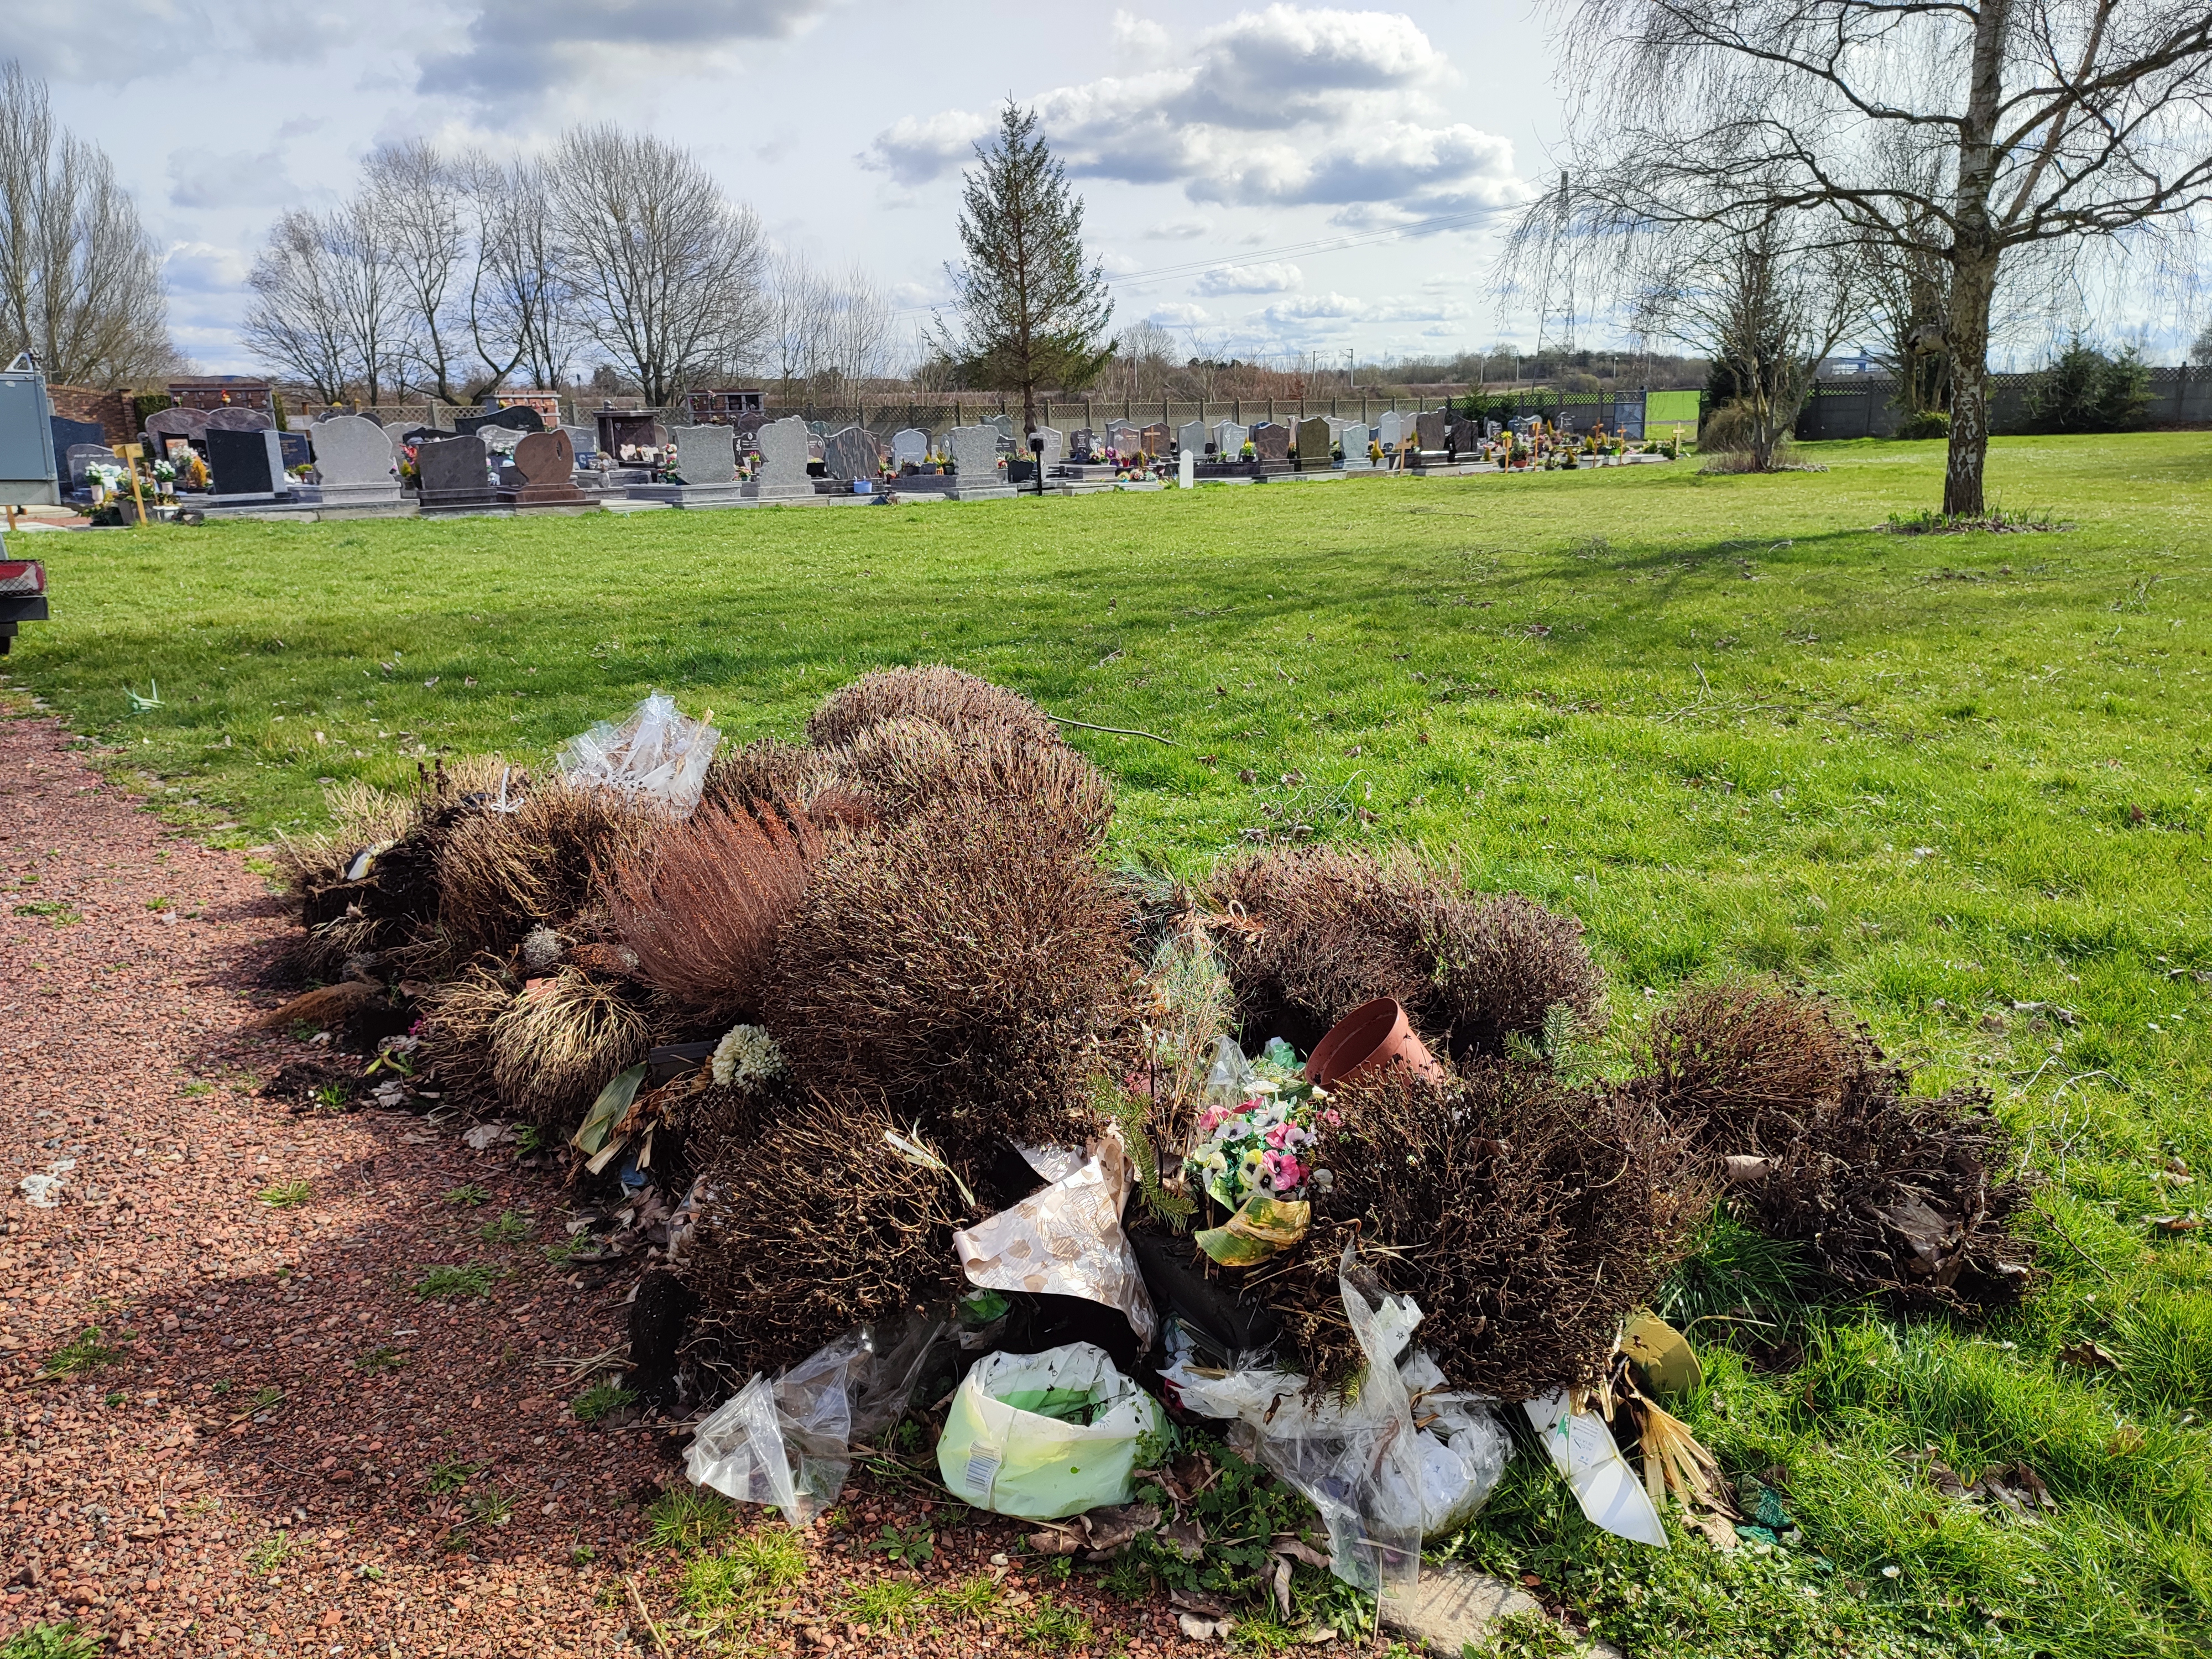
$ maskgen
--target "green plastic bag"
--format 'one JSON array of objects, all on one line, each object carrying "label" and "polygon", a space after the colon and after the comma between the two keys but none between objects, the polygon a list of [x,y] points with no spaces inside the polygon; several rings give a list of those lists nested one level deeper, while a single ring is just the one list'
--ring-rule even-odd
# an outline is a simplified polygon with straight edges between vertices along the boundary
[{"label": "green plastic bag", "polygon": [[1166,1424],[1160,1405],[1115,1368],[1108,1354],[1093,1345],[1077,1343],[1033,1355],[993,1353],[976,1363],[957,1391],[937,1449],[941,1473],[949,1491],[976,1507],[1026,1519],[1055,1519],[1129,1502],[1140,1444],[1162,1436]]}]

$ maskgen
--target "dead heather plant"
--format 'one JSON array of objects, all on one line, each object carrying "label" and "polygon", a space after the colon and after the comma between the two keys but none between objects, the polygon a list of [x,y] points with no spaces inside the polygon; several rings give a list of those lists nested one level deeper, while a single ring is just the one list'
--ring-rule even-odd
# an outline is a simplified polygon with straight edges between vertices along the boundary
[{"label": "dead heather plant", "polygon": [[1133,1036],[1128,910],[1091,860],[1076,855],[1018,813],[971,798],[954,797],[873,837],[831,845],[817,865],[798,917],[785,930],[765,1000],[765,1018],[801,1079],[817,1087],[880,1091],[897,1110],[919,1115],[958,1164],[989,1162],[1007,1139],[1030,1145],[1080,1143],[1095,1121],[1087,1084],[1093,1073],[1122,1075]]},{"label": "dead heather plant", "polygon": [[848,744],[867,726],[889,720],[914,717],[954,732],[995,730],[1043,745],[1061,742],[1057,727],[1036,704],[1013,691],[947,665],[927,665],[874,671],[830,695],[809,720],[807,730],[811,741],[825,749]]},{"label": "dead heather plant", "polygon": [[805,802],[823,780],[825,769],[820,750],[774,738],[761,738],[738,748],[726,748],[711,762],[703,788],[701,805],[715,805],[735,810],[750,810],[775,801]]},{"label": "dead heather plant", "polygon": [[1056,739],[1041,744],[1029,732],[988,726],[953,731],[915,717],[897,717],[874,723],[824,757],[830,769],[872,803],[880,819],[899,823],[951,794],[975,795],[1028,813],[1034,823],[1073,847],[1093,850],[1102,843],[1113,811],[1112,787],[1087,757]]},{"label": "dead heather plant", "polygon": [[653,1041],[647,1014],[617,989],[565,967],[518,998],[491,1027],[492,1076],[499,1098],[507,1109],[538,1124],[565,1133],[572,1132],[600,1090],[623,1069],[644,1059]]},{"label": "dead heather plant", "polygon": [[1682,1255],[1695,1221],[1709,1212],[1711,1197],[1645,1090],[1571,1088],[1537,1066],[1481,1064],[1447,1088],[1424,1086],[1396,1072],[1338,1095],[1343,1121],[1316,1152],[1333,1183],[1315,1199],[1315,1226],[1288,1265],[1255,1276],[1284,1317],[1302,1369],[1334,1389],[1350,1386],[1364,1360],[1344,1317],[1337,1281],[1341,1249],[1356,1232],[1360,1258],[1395,1292],[1412,1295],[1425,1314],[1419,1337],[1455,1384],[1516,1401],[1596,1377],[1608,1358],[1623,1316],[1645,1301]]},{"label": "dead heather plant", "polygon": [[664,833],[669,821],[663,815],[617,792],[576,785],[557,778],[527,787],[514,812],[478,810],[448,835],[438,862],[438,918],[453,949],[465,959],[481,951],[507,957],[538,927],[562,928],[596,902],[605,872]]},{"label": "dead heather plant", "polygon": [[947,1174],[908,1162],[884,1141],[887,1130],[908,1138],[911,1129],[878,1095],[837,1091],[798,1098],[753,1140],[726,1144],[706,1174],[679,1273],[704,1304],[694,1340],[720,1350],[720,1362],[740,1373],[756,1370],[772,1374],[858,1325],[882,1321],[946,1294],[956,1277],[950,1233],[969,1217]]},{"label": "dead heather plant", "polygon": [[515,994],[507,983],[483,964],[473,964],[456,978],[434,986],[422,999],[422,1016],[417,1058],[422,1068],[437,1078],[446,1095],[459,1104],[486,1107],[497,1102],[493,1044],[494,1027],[514,1006]]},{"label": "dead heather plant", "polygon": [[1535,1043],[1546,1035],[1557,1009],[1566,1009],[1574,1027],[1587,1030],[1598,1024],[1603,997],[1603,978],[1589,954],[1579,920],[1554,912],[1517,893],[1476,896],[1460,893],[1455,884],[1433,878],[1409,884],[1425,908],[1424,948],[1434,990],[1425,1004],[1428,1018],[1449,1030],[1455,1054],[1502,1057],[1515,1037]]},{"label": "dead heather plant", "polygon": [[650,846],[632,854],[616,867],[611,885],[613,922],[623,945],[635,954],[640,975],[663,994],[709,1018],[726,1019],[757,1011],[780,933],[799,906],[811,863],[821,855],[823,839],[803,813],[771,801],[753,811],[702,805],[684,823],[666,824]]},{"label": "dead heather plant", "polygon": [[1812,998],[1756,981],[1739,980],[1690,987],[1654,1015],[1640,1048],[1640,1069],[1654,1081],[1663,1109],[1701,1153],[1716,1158],[1779,1153],[1807,1135],[1808,1124],[1832,1111],[1870,1061],[1863,1034],[1844,1029],[1825,1005]]}]

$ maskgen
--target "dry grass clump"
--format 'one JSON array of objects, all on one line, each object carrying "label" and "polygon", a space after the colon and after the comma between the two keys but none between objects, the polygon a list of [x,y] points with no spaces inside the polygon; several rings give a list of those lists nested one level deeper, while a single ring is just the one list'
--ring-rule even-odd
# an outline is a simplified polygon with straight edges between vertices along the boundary
[{"label": "dry grass clump", "polygon": [[611,884],[613,923],[623,945],[635,953],[639,974],[658,991],[708,1018],[725,1018],[757,1010],[777,939],[805,893],[809,866],[822,853],[822,837],[802,814],[781,811],[770,802],[755,812],[702,804],[686,822],[665,825],[652,845],[617,865]]},{"label": "dry grass clump", "polygon": [[452,829],[438,859],[438,918],[453,947],[465,957],[481,951],[507,956],[538,926],[566,924],[592,905],[603,873],[658,838],[670,823],[665,816],[618,793],[556,780],[532,787],[513,813],[479,810]]},{"label": "dry grass clump", "polygon": [[817,866],[799,915],[785,931],[764,1002],[765,1018],[799,1077],[815,1086],[880,1090],[897,1109],[920,1115],[960,1163],[988,1161],[1006,1138],[1031,1144],[1079,1142],[1092,1120],[1086,1081],[1097,1071],[1118,1072],[1113,1054],[1130,1029],[1133,966],[1126,933],[1130,914],[1090,860],[1077,856],[1019,815],[957,796],[873,837],[831,846]]},{"label": "dry grass clump", "polygon": [[347,868],[362,851],[378,843],[396,840],[415,820],[418,801],[409,795],[384,791],[356,779],[325,787],[325,803],[332,822],[329,829],[315,835],[295,837],[277,831],[276,862],[280,878],[294,893],[304,897],[312,890],[343,881]]},{"label": "dry grass clump", "polygon": [[860,1324],[879,1321],[944,1294],[957,1277],[949,1235],[967,1218],[946,1176],[906,1162],[884,1144],[884,1132],[908,1130],[878,1096],[836,1092],[797,1099],[754,1139],[726,1143],[708,1171],[679,1273],[704,1304],[702,1333],[723,1346],[732,1370],[775,1372]]},{"label": "dry grass clump", "polygon": [[1485,1065],[1447,1088],[1427,1087],[1395,1072],[1337,1097],[1345,1120],[1317,1152],[1334,1183],[1315,1200],[1315,1225],[1289,1272],[1268,1286],[1303,1370],[1334,1389],[1347,1386],[1363,1361],[1343,1315],[1336,1281],[1341,1249],[1356,1227],[1362,1257],[1394,1291],[1413,1296],[1425,1315],[1417,1336],[1455,1384],[1516,1401],[1596,1376],[1611,1351],[1623,1316],[1645,1301],[1682,1254],[1690,1229],[1710,1205],[1710,1192],[1692,1182],[1682,1145],[1641,1090],[1572,1090],[1537,1066]]},{"label": "dry grass clump", "polygon": [[1804,1138],[1811,1121],[1832,1111],[1870,1060],[1862,1036],[1841,1027],[1826,1007],[1813,999],[1757,981],[1737,981],[1692,987],[1654,1016],[1641,1047],[1642,1068],[1656,1083],[1664,1109],[1700,1150],[1716,1156],[1776,1154]]},{"label": "dry grass clump", "polygon": [[647,1015],[617,990],[571,969],[564,969],[514,1001],[491,1027],[492,1076],[498,1097],[506,1109],[545,1127],[571,1133],[605,1085],[623,1069],[642,1060],[653,1044]]},{"label": "dry grass clump", "polygon": [[499,978],[482,965],[474,965],[457,978],[434,985],[422,999],[422,1017],[417,1059],[423,1068],[435,1075],[447,1097],[462,1105],[490,1105],[497,1100],[492,1046],[493,1027],[514,1006],[514,993]]},{"label": "dry grass clump", "polygon": [[824,756],[829,766],[869,799],[884,821],[899,823],[950,795],[972,794],[1025,813],[1036,824],[1072,846],[1091,850],[1102,843],[1114,807],[1111,785],[1088,759],[1057,739],[1039,743],[1030,732],[989,727],[955,731],[913,717],[896,717],[866,726],[853,740]]},{"label": "dry grass clump", "polygon": [[811,742],[825,749],[846,745],[868,726],[890,719],[914,718],[956,732],[994,730],[1044,746],[1061,742],[1057,728],[1034,702],[1009,690],[941,664],[876,671],[831,694],[810,718],[806,732]]},{"label": "dry grass clump", "polygon": [[1539,1039],[1553,1009],[1563,1006],[1578,1024],[1593,1019],[1601,995],[1602,981],[1582,940],[1580,924],[1517,895],[1470,896],[1449,875],[1403,854],[1383,861],[1364,851],[1318,848],[1268,850],[1234,860],[1207,885],[1218,945],[1237,993],[1238,1010],[1249,1032],[1288,1021],[1307,1046],[1362,1001],[1389,996],[1405,1004],[1416,1027],[1459,1054],[1503,1055],[1510,1036]]},{"label": "dry grass clump", "polygon": [[710,763],[703,787],[701,805],[716,805],[736,810],[750,810],[776,801],[805,802],[823,780],[824,769],[820,750],[771,738],[762,738],[739,748],[724,748]]}]

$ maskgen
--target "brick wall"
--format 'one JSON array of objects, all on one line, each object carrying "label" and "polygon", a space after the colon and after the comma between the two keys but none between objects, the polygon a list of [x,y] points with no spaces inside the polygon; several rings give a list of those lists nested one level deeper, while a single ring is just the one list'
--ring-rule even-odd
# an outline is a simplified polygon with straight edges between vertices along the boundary
[{"label": "brick wall", "polygon": [[135,441],[137,437],[128,394],[122,391],[102,392],[80,387],[51,385],[47,389],[53,413],[66,419],[101,423],[106,441],[112,445]]}]

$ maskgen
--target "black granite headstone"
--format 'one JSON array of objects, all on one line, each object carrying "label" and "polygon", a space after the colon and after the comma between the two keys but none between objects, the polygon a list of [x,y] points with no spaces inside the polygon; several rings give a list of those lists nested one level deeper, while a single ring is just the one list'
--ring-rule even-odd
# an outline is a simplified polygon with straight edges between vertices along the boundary
[{"label": "black granite headstone", "polygon": [[270,498],[288,488],[277,434],[271,428],[247,431],[210,426],[206,434],[211,494],[217,497]]}]

